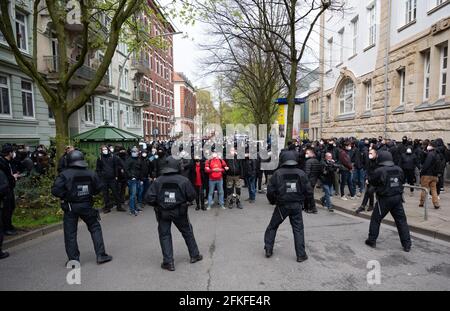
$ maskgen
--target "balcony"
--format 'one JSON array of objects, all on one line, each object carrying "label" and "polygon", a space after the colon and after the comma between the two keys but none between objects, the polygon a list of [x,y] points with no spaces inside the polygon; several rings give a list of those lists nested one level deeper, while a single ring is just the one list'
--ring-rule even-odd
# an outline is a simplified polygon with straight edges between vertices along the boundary
[{"label": "balcony", "polygon": [[139,73],[144,74],[149,74],[151,73],[150,68],[150,64],[148,59],[143,58],[139,58],[133,57],[131,61],[131,69],[135,70]]},{"label": "balcony", "polygon": [[[82,65],[75,73],[70,81],[70,85],[74,87],[84,87],[96,76],[97,70],[91,67],[86,65]],[[44,56],[44,59],[46,68],[45,72],[49,81],[53,81],[57,84],[59,77],[58,73],[59,71],[59,57],[55,56]],[[100,83],[98,87],[98,91],[103,91],[102,88],[103,88],[105,92],[109,91],[109,75],[105,74]],[[71,66],[77,61],[70,59],[69,62]]]},{"label": "balcony", "polygon": [[146,90],[142,89],[138,89],[133,92],[133,100],[138,103],[137,104],[145,106],[149,106],[150,104],[150,93]]}]

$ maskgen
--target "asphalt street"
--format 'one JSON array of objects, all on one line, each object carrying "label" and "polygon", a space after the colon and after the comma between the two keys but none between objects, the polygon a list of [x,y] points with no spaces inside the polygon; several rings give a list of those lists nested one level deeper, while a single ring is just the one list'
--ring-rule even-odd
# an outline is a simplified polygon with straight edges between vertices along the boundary
[{"label": "asphalt street", "polygon": [[[164,271],[159,267],[162,259],[157,232],[157,226],[153,210],[148,206],[138,218],[116,212],[103,216],[102,223],[107,252],[115,257],[112,262],[99,266],[95,263],[95,256],[89,234],[84,223],[79,225],[79,245],[81,253],[81,285],[67,285],[66,276],[69,271],[65,266],[65,256],[62,230],[9,249],[11,257],[0,262],[0,290],[198,290],[202,291],[209,290],[450,290],[450,244],[414,236],[411,254],[403,252],[396,230],[383,225],[376,250],[369,248],[364,243],[368,230],[368,224],[366,220],[320,209],[317,215],[304,215],[306,243],[309,260],[303,263],[296,263],[291,228],[288,219],[279,229],[273,257],[269,259],[264,257],[263,236],[273,210],[263,195],[258,195],[256,204],[250,205],[246,202],[244,210],[222,210],[215,208],[208,212],[190,210],[190,217],[199,247],[205,259],[197,264],[190,264],[186,245],[177,229],[172,227],[176,272]],[[369,285],[366,277],[371,268],[366,266],[370,260],[378,260],[381,268],[381,284]]]}]

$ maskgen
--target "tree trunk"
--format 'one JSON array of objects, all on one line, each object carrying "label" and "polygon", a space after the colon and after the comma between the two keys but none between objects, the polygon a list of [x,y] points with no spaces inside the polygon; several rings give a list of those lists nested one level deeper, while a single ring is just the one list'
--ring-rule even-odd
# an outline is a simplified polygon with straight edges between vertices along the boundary
[{"label": "tree trunk", "polygon": [[65,110],[62,106],[66,105],[60,104],[54,112],[55,123],[56,135],[55,139],[56,141],[56,161],[59,161],[60,157],[64,154],[65,148],[69,143],[70,140],[68,124],[69,118]]},{"label": "tree trunk", "polygon": [[289,85],[287,100],[288,104],[288,111],[286,129],[286,138],[285,145],[287,148],[287,143],[292,140],[293,125],[295,108],[295,98],[297,90],[297,71],[298,61],[291,61],[290,83],[290,87]]}]

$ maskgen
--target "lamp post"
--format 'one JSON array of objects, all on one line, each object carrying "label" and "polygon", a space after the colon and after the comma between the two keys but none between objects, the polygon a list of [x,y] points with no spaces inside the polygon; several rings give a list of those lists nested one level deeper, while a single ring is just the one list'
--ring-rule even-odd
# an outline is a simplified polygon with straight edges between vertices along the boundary
[{"label": "lamp post", "polygon": [[[121,67],[119,67],[118,87],[117,91],[118,111],[118,118],[119,128],[122,128],[122,125],[120,121],[120,115],[121,95],[120,91],[121,89],[121,81],[126,64],[129,60],[131,55],[136,50],[130,50],[124,60]],[[174,32],[172,33],[164,33],[156,36],[150,37],[147,38],[150,39],[180,34],[183,32]]]}]

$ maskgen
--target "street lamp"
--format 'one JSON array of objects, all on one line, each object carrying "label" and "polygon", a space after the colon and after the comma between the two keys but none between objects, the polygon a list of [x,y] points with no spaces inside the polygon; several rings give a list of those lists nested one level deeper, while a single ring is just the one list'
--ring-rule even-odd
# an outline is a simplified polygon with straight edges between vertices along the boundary
[{"label": "street lamp", "polygon": [[[120,112],[121,96],[120,92],[121,86],[121,78],[122,78],[126,63],[128,62],[131,55],[134,51],[130,50],[127,55],[123,62],[121,67],[119,67],[118,87],[117,93],[118,103],[118,118],[119,128],[123,128],[122,127],[120,120]],[[180,34],[183,32],[174,32],[172,33],[165,33],[157,35],[158,36],[148,37],[148,39],[150,39]]]}]

